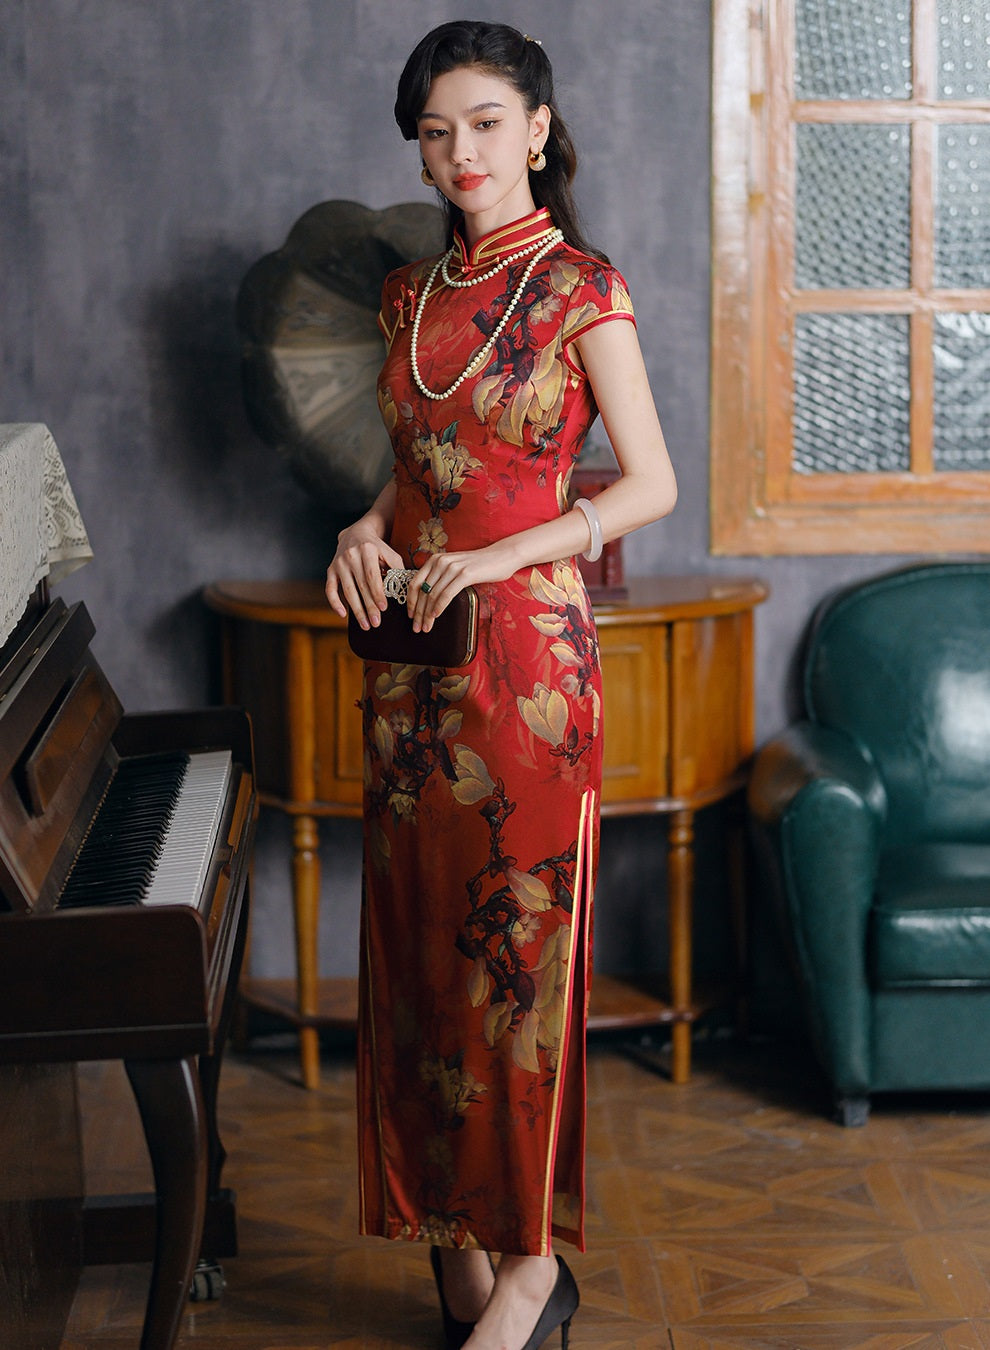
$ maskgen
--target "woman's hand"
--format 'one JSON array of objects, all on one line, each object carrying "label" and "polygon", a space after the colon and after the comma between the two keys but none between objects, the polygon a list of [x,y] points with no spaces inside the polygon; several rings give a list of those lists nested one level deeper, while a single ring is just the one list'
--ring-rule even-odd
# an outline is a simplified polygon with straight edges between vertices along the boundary
[{"label": "woman's hand", "polygon": [[429,632],[438,616],[445,610],[458,593],[470,586],[482,583],[507,580],[519,567],[510,538],[476,550],[433,554],[411,580],[408,593],[407,606],[415,631]]},{"label": "woman's hand", "polygon": [[378,533],[365,517],[340,533],[336,553],[327,571],[326,595],[331,608],[344,619],[351,610],[362,630],[379,626],[381,613],[388,605],[382,581],[382,568],[404,567],[403,558]]}]

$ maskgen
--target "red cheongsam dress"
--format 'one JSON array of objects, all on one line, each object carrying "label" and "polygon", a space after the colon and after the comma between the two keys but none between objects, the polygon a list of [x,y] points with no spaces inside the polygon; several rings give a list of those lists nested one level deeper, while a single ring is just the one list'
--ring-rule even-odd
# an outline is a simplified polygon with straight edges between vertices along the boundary
[{"label": "red cheongsam dress", "polygon": [[[570,558],[523,568],[505,581],[481,586],[478,654],[468,667],[444,669],[395,664],[368,664],[363,698],[365,850],[359,1037],[361,1231],[386,1237],[520,1254],[546,1254],[553,1234],[584,1246],[585,1029],[601,768],[601,688],[595,622],[577,562]],[[413,569],[435,552],[477,549],[566,512],[568,480],[598,408],[572,343],[597,323],[634,320],[625,282],[615,269],[558,241],[523,278],[553,226],[545,209],[485,236],[470,251],[459,238],[446,269],[451,281],[482,279],[468,287],[452,287],[439,270],[422,300],[436,257],[402,268],[386,278],[381,316],[388,352],[379,380],[380,408],[394,447],[397,493],[391,543]],[[418,371],[429,390],[446,391],[490,337],[515,299],[515,308],[487,358],[446,398],[431,400],[414,383],[410,335],[418,311]]]}]

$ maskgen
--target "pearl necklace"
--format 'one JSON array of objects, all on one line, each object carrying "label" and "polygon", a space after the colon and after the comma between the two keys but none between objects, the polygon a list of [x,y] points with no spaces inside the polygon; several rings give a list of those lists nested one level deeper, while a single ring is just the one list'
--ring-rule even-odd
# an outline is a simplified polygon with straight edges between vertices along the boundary
[{"label": "pearl necklace", "polygon": [[[447,274],[447,265],[457,251],[455,245],[448,250],[433,267],[420,298],[413,320],[411,339],[411,368],[415,383],[422,394],[431,400],[440,401],[452,395],[468,377],[486,361],[520,302],[530,277],[538,262],[563,239],[562,230],[554,228],[545,236],[540,236],[533,244],[502,261],[488,272],[465,281],[452,281]],[[504,267],[533,251],[537,250],[529,262],[506,310],[495,330],[458,377],[446,390],[439,392],[429,389],[422,379],[418,364],[418,343],[420,326],[426,302],[438,272],[442,272],[444,280],[454,288],[465,288],[490,279]]]}]

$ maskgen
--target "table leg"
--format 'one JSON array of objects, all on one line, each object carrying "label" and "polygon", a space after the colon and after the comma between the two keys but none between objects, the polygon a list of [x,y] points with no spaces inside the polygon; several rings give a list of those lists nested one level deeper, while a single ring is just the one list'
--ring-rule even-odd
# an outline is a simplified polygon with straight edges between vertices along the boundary
[{"label": "table leg", "polygon": [[[295,817],[293,833],[293,889],[297,966],[297,1005],[301,1019],[312,1019],[318,1014],[318,946],[317,942],[320,887],[319,838],[316,818],[309,814]],[[319,1085],[319,1034],[316,1026],[304,1020],[299,1029],[300,1062],[303,1085],[309,1090]]]},{"label": "table leg", "polygon": [[676,1020],[672,1024],[672,1080],[680,1085],[690,1078],[692,1022],[690,1018],[692,995],[692,910],[694,879],[694,812],[687,809],[673,812],[670,819],[668,839],[669,971],[671,998]]}]

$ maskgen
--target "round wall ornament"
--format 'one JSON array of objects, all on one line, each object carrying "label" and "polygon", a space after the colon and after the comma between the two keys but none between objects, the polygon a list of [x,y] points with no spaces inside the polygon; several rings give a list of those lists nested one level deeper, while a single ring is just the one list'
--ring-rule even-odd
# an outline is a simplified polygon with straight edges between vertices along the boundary
[{"label": "round wall ornament", "polygon": [[354,202],[332,199],[312,207],[293,225],[282,247],[258,260],[245,275],[237,297],[237,319],[242,338],[242,377],[245,402],[251,424],[263,440],[282,454],[303,486],[335,513],[360,513],[372,502],[392,472],[393,452],[377,407],[376,381],[386,350],[377,322],[382,283],[391,269],[443,250],[445,222],[439,207],[425,203],[398,204],[379,211]]}]

